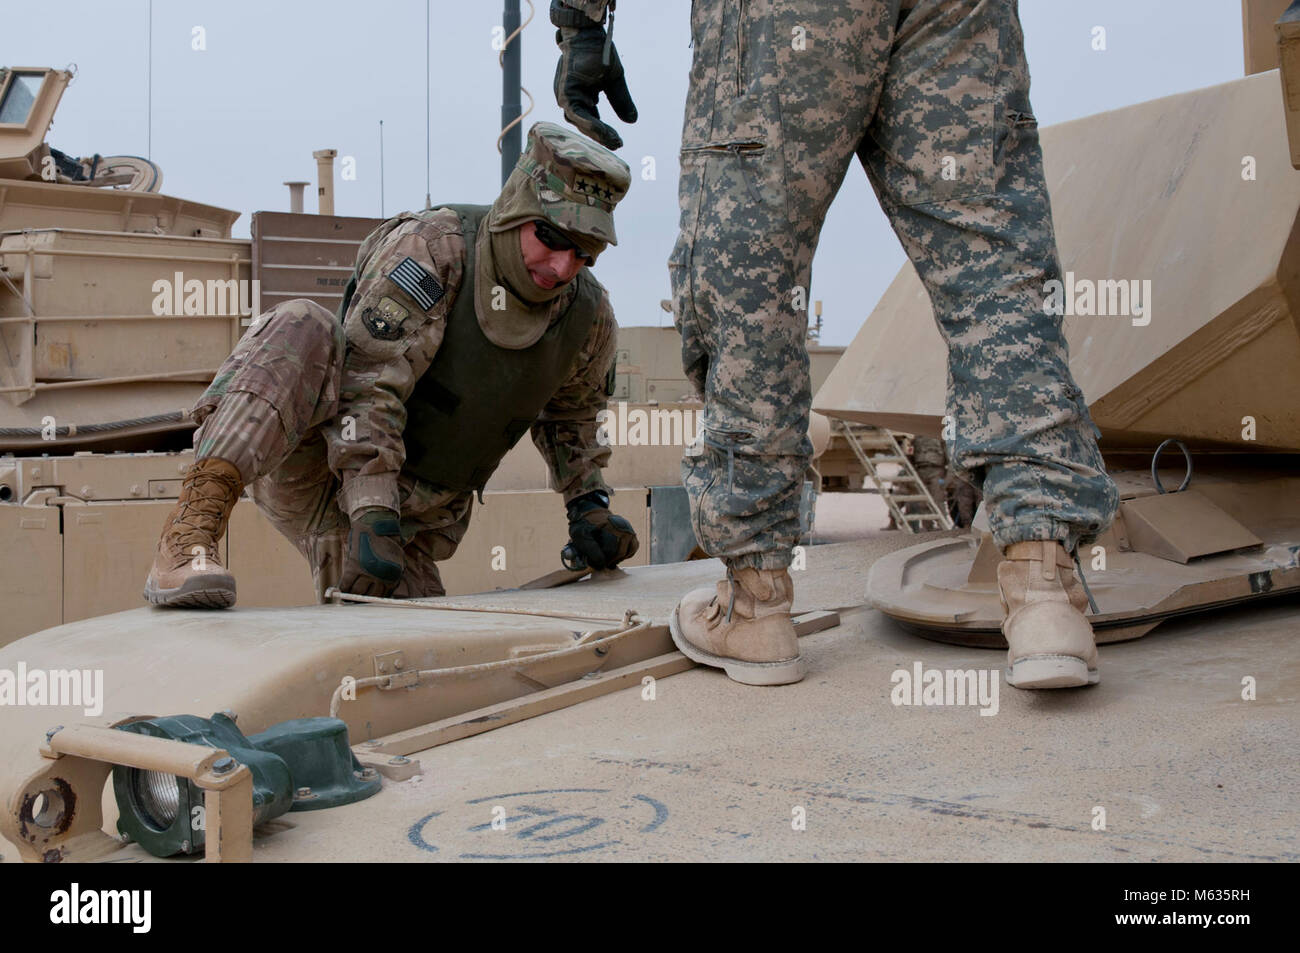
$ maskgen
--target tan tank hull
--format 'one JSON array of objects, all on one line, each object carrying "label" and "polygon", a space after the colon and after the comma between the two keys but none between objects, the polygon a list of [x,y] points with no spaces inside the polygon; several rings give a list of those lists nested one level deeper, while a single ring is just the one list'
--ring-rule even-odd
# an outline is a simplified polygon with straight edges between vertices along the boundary
[{"label": "tan tank hull", "polygon": [[[796,611],[845,607],[840,625],[800,639],[810,677],[780,691],[745,688],[706,668],[672,674],[671,654],[620,667],[634,676],[603,687],[611,671],[522,696],[523,678],[483,679],[469,705],[503,688],[513,699],[480,709],[481,714],[398,730],[376,758],[359,727],[351,736],[360,758],[391,768],[390,744],[406,751],[415,774],[385,776],[381,793],[361,804],[285,817],[256,831],[253,860],[305,862],[504,860],[589,861],[753,860],[1294,861],[1295,712],[1294,607],[1260,605],[1203,622],[1175,619],[1163,635],[1103,649],[1101,686],[1051,697],[1005,689],[984,705],[920,707],[890,699],[896,679],[916,668],[1001,673],[1001,654],[912,639],[860,604],[865,570],[912,537],[892,533],[874,541],[813,548],[796,590]],[[110,723],[118,712],[157,714],[232,709],[247,732],[288,714],[324,714],[338,673],[369,673],[399,648],[413,665],[440,647],[467,661],[606,624],[591,619],[553,620],[421,610],[327,606],[188,614],[178,627],[163,610],[143,609],[46,631],[0,650],[0,666],[102,666],[105,711],[89,719],[81,708],[30,707],[12,712],[0,737],[0,799],[10,811],[0,842],[5,862],[22,859],[12,839],[15,794],[34,773],[57,778],[67,767],[39,756],[51,726]],[[498,593],[455,600],[459,603],[618,617],[628,607],[661,621],[684,590],[719,576],[719,563],[701,562],[633,569],[624,577],[547,592]],[[364,688],[339,711],[354,726],[352,705],[368,705],[371,717],[433,717],[445,710],[433,682],[394,689]],[[152,860],[138,845],[115,845],[100,835],[56,848],[59,859]],[[532,699],[560,705],[571,689],[583,704],[518,722]],[[95,816],[112,834],[115,803],[109,792]],[[1259,701],[1241,700],[1243,674],[1259,678]],[[496,805],[512,818],[504,831],[490,827]],[[1107,811],[1106,833],[1089,824],[1099,804]],[[454,744],[440,743],[492,725],[506,726]],[[799,807],[807,814],[806,830],[791,825]],[[1240,777],[1276,780],[1240,789]]]},{"label": "tan tank hull", "polygon": [[[1116,524],[1093,545],[1080,551],[1082,570],[1100,612],[1089,615],[1099,644],[1141,637],[1168,619],[1245,602],[1300,593],[1300,476],[1293,470],[1254,472],[1245,488],[1236,472],[1206,473],[1186,492],[1161,495],[1121,474],[1118,478],[1124,498]],[[866,591],[873,606],[920,634],[953,644],[1006,648],[1000,629],[1003,616],[995,572],[1000,557],[982,517],[970,535],[921,545],[887,555],[873,566]]]},{"label": "tan tank hull", "polygon": [[[630,627],[617,622],[574,619],[566,622],[514,615],[417,611],[373,606],[320,606],[294,609],[236,609],[219,614],[139,609],[64,626],[0,650],[0,668],[19,673],[37,670],[64,670],[72,658],[80,669],[102,672],[103,712],[21,705],[6,715],[0,785],[6,809],[0,830],[8,844],[0,853],[15,857],[23,828],[48,838],[53,835],[21,820],[21,790],[27,779],[46,766],[32,742],[58,722],[111,725],[127,716],[164,712],[232,710],[245,733],[261,730],[282,720],[325,715],[346,676],[363,682],[337,711],[349,725],[350,741],[357,744],[603,670],[610,671],[672,651],[666,631],[646,640],[592,646],[555,659],[524,665],[528,656],[572,648],[585,632],[615,633]],[[521,663],[507,670],[465,671],[461,677],[432,679],[427,671],[513,659]],[[68,814],[100,791],[74,787]],[[116,815],[110,786],[104,793],[105,823],[111,827]],[[399,682],[386,688],[361,681],[391,674]],[[51,845],[42,841],[33,860],[46,855]]]}]

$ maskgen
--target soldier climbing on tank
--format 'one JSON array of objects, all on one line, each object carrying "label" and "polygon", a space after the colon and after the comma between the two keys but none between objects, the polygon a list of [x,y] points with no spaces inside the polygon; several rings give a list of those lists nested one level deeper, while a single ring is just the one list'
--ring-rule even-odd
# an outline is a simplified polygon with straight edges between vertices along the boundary
[{"label": "soldier climbing on tank", "polygon": [[217,557],[231,510],[246,485],[259,508],[310,562],[319,599],[331,586],[350,593],[410,598],[445,593],[436,564],[451,557],[468,527],[473,500],[512,445],[529,430],[567,506],[571,544],[591,568],[611,568],[634,554],[639,544],[630,523],[609,511],[609,490],[600,474],[611,452],[597,440],[596,414],[606,405],[613,377],[617,327],[607,292],[588,270],[608,244],[616,243],[612,212],[631,184],[627,165],[605,149],[555,124],[538,123],[530,130],[526,149],[493,206],[448,206],[396,216],[372,232],[362,245],[338,317],[305,298],[286,302],[257,317],[195,407],[195,459],[161,535],[143,595],[157,606],[224,608],[236,602],[235,580]]}]

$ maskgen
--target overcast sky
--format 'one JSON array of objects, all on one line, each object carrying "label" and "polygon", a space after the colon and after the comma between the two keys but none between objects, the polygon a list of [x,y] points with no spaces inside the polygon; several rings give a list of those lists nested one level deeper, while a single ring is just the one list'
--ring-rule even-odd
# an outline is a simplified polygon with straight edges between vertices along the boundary
[{"label": "overcast sky", "polygon": [[[57,5],[3,0],[0,66],[78,66],[47,141],[70,155],[149,154],[164,170],[164,193],[240,211],[234,235],[247,238],[253,210],[288,210],[287,180],[310,180],[308,211],[314,211],[315,149],[334,148],[356,160],[356,180],[335,180],[337,214],[380,216],[379,122],[383,119],[385,214],[423,206],[426,189],[425,0],[152,0],[152,124],[149,120],[149,0],[61,0]],[[1021,0],[1035,111],[1044,125],[1237,78],[1243,74],[1240,2],[1233,0]],[[633,188],[616,213],[621,245],[602,256],[596,272],[610,290],[621,325],[670,322],[657,303],[669,294],[666,264],[677,227],[677,153],[689,66],[689,0],[622,0],[615,35],[641,119],[632,127],[615,122],[627,143],[620,154],[634,168]],[[499,186],[498,132],[501,77],[491,40],[501,17],[501,0],[431,0],[430,88],[431,190],[434,201],[491,202]],[[853,166],[827,220],[815,263],[812,298],[825,301],[823,343],[848,344],[905,258],[860,168]],[[545,0],[536,0],[536,16],[524,33],[523,76],[537,103],[528,120],[563,121],[550,89],[557,55]],[[657,179],[644,182],[639,175],[644,156],[654,156]],[[1092,49],[1092,30],[1106,29],[1106,51]],[[195,50],[196,27],[207,48]]]}]

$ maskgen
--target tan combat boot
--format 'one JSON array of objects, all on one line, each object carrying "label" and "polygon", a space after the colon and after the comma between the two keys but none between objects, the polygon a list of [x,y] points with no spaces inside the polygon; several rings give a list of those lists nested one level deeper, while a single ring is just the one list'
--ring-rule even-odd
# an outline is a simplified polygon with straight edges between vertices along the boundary
[{"label": "tan combat boot", "polygon": [[790,613],[793,599],[793,585],[787,570],[729,569],[728,579],[718,582],[715,588],[701,588],[688,593],[677,606],[670,621],[670,631],[677,648],[690,659],[699,663],[722,668],[730,679],[749,685],[776,685],[798,682],[803,676],[798,644]]},{"label": "tan combat boot", "polygon": [[226,461],[215,458],[206,458],[195,463],[187,473],[176,505],[167,517],[144,591],[144,599],[156,605],[193,608],[226,608],[236,603],[235,577],[221,566],[218,555],[220,541],[225,532],[230,514],[242,491],[243,485],[238,469]]},{"label": "tan combat boot", "polygon": [[1006,616],[1001,628],[1009,646],[1006,683],[1021,689],[1040,689],[1080,686],[1099,682],[1098,659],[1092,628],[1084,613],[1088,601],[1063,545],[1052,541],[1029,541],[1009,545],[997,570],[1001,600]]}]

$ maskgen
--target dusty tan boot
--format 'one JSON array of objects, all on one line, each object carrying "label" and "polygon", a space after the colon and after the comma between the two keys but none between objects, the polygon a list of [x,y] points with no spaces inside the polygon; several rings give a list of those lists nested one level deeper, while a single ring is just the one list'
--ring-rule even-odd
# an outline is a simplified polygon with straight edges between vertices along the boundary
[{"label": "dusty tan boot", "polygon": [[229,516],[244,487],[238,469],[223,459],[206,458],[192,465],[187,473],[176,505],[168,515],[144,589],[144,598],[155,605],[194,608],[226,608],[236,603],[235,577],[222,567],[219,558],[219,543],[226,529]]},{"label": "dusty tan boot", "polygon": [[701,588],[688,593],[675,609],[669,625],[673,640],[680,652],[698,663],[722,668],[730,679],[749,685],[774,685],[798,682],[803,676],[798,644],[790,613],[793,599],[793,585],[787,570],[746,569],[729,570],[729,579],[718,582],[715,588]]},{"label": "dusty tan boot", "polygon": [[1021,689],[1038,689],[1080,686],[1099,682],[1098,657],[1092,627],[1083,613],[1088,603],[1082,586],[1073,571],[1073,564],[1061,543],[1034,541],[1009,545],[997,570],[1001,600],[1006,616],[1001,628],[1009,646],[1006,683]]}]

